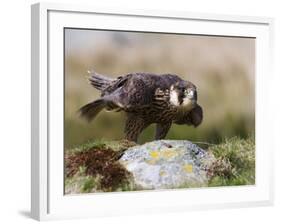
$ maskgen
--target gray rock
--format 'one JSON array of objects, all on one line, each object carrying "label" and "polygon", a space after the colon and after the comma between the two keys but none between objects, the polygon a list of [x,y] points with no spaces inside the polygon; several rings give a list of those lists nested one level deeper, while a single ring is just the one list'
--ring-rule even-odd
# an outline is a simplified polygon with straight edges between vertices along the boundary
[{"label": "gray rock", "polygon": [[213,155],[207,152],[189,141],[181,140],[160,140],[147,143],[146,144],[129,148],[120,159],[120,161],[126,168],[126,169],[132,173],[136,186],[141,189],[166,189],[190,187],[201,187],[206,186],[209,178],[208,173],[208,169],[215,159]]}]

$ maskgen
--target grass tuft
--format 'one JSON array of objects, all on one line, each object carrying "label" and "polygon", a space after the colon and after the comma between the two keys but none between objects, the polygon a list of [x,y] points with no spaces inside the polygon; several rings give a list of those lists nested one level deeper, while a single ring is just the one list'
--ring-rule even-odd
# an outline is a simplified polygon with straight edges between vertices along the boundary
[{"label": "grass tuft", "polygon": [[209,186],[222,186],[245,185],[251,185],[255,184],[255,146],[254,137],[252,136],[246,139],[241,139],[237,137],[229,139],[226,139],[224,143],[217,145],[209,147],[209,149],[214,155],[217,159],[216,163],[213,164],[213,175],[209,183]]}]

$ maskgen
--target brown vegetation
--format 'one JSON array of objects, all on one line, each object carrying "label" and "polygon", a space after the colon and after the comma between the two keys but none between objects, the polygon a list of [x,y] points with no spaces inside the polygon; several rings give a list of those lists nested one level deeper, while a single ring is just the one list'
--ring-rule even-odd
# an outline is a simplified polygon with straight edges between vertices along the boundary
[{"label": "brown vegetation", "polygon": [[68,178],[72,177],[79,172],[79,169],[84,168],[84,174],[90,176],[99,178],[99,183],[98,190],[109,191],[114,191],[119,187],[127,183],[130,177],[130,173],[118,162],[118,160],[122,154],[122,153],[113,150],[107,147],[108,148],[102,149],[101,148],[95,149],[93,148],[88,150],[74,153],[65,157],[66,167],[66,177]]}]

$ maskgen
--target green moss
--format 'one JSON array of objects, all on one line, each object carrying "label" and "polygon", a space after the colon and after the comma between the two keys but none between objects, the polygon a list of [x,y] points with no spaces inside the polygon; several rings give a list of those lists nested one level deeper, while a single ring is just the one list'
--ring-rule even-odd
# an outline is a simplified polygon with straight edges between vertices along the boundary
[{"label": "green moss", "polygon": [[84,181],[81,187],[81,192],[83,193],[87,193],[91,192],[94,188],[97,189],[98,187],[98,181],[95,179],[98,179],[90,176],[86,176]]}]

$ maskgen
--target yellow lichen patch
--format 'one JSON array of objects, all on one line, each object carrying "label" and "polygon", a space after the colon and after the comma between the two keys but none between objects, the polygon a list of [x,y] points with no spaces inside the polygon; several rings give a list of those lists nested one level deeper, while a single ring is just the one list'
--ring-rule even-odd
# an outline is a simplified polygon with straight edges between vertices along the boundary
[{"label": "yellow lichen patch", "polygon": [[167,150],[166,150],[162,152],[162,157],[166,158],[167,159],[171,158],[177,155],[177,153],[173,150],[169,150],[171,149]]},{"label": "yellow lichen patch", "polygon": [[165,176],[167,173],[164,171],[160,171],[159,175],[161,176]]},{"label": "yellow lichen patch", "polygon": [[151,151],[150,154],[151,157],[155,159],[159,158],[159,152],[157,151]]},{"label": "yellow lichen patch", "polygon": [[189,173],[193,172],[193,168],[192,164],[185,164],[183,167],[183,168],[185,171],[185,172]]}]

